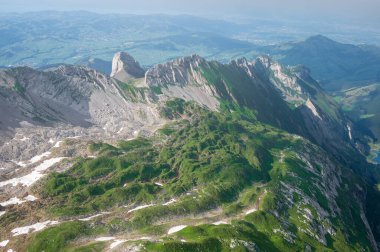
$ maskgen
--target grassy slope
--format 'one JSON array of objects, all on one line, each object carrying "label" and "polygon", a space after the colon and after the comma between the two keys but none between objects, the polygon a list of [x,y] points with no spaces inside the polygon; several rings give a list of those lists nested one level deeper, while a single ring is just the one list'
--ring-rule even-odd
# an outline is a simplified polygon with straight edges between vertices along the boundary
[{"label": "grassy slope", "polygon": [[[356,203],[350,199],[354,190],[353,181],[360,183],[349,171],[345,171],[342,183],[347,184],[335,199],[326,198],[326,185],[321,176],[325,164],[316,162],[326,156],[324,152],[303,139],[257,122],[252,118],[242,117],[239,110],[229,114],[202,111],[192,105],[181,102],[174,102],[167,113],[192,115],[193,119],[168,126],[152,139],[138,139],[127,142],[121,141],[117,147],[96,142],[89,147],[99,156],[94,159],[81,159],[68,171],[60,174],[54,173],[48,176],[40,192],[43,200],[43,207],[51,218],[79,215],[85,213],[94,213],[105,210],[113,212],[111,217],[97,223],[96,230],[81,222],[66,222],[31,236],[28,251],[57,251],[63,249],[70,251],[99,251],[105,247],[101,244],[88,244],[78,243],[78,238],[99,234],[123,234],[136,231],[164,236],[163,242],[144,242],[145,249],[155,251],[229,251],[233,246],[236,251],[257,247],[267,251],[302,250],[306,248],[329,250],[369,250],[369,245]],[[223,209],[219,217],[231,218],[231,225],[210,225],[204,220],[169,237],[163,235],[170,219],[177,218],[175,224],[198,215],[219,208]],[[126,215],[125,205],[131,207],[142,204],[165,202],[174,197],[178,199],[177,203],[166,206],[158,205]],[[312,234],[320,235],[319,229],[333,224],[333,235],[325,235],[326,245],[321,244]],[[315,171],[311,172],[300,155],[312,152],[316,159],[309,159]],[[332,217],[330,205],[338,200],[343,214]],[[298,190],[291,195],[281,185],[281,181]],[[253,206],[260,210],[245,216],[243,211]],[[329,214],[325,218],[320,216],[321,208]],[[306,211],[311,213],[310,220],[301,215]],[[163,182],[163,187],[156,185],[157,181]],[[294,203],[289,205],[289,196]],[[48,242],[53,239],[61,242]],[[185,238],[187,243],[179,242]]]},{"label": "grassy slope", "polygon": [[[343,131],[335,130],[346,128],[342,124],[345,120],[340,108],[338,104],[328,95],[321,89],[318,83],[306,74],[301,74],[302,78],[298,76],[299,70],[296,68],[288,68],[284,67],[285,74],[291,78],[296,78],[297,82],[305,93],[305,96],[310,98],[324,119],[320,125],[310,125],[310,118],[306,117],[304,112],[306,107],[304,105],[296,107],[293,104],[286,102],[278,91],[271,83],[275,82],[272,70],[264,68],[260,70],[260,65],[255,67],[253,79],[241,68],[232,63],[223,65],[215,61],[206,63],[200,67],[202,74],[210,85],[214,86],[221,97],[222,109],[229,111],[233,111],[244,110],[244,115],[254,116],[258,120],[291,133],[299,134],[317,144],[322,139],[327,139],[334,142],[333,144],[326,142],[331,151],[338,152],[347,159],[352,157],[350,153],[354,152],[349,144],[342,142]],[[319,132],[324,132],[329,131],[335,134],[325,134],[321,137]]]},{"label": "grassy slope", "polygon": [[[303,127],[301,117],[297,112],[291,109],[289,105],[285,102],[275,90],[271,90],[270,87],[264,88],[262,86],[268,86],[265,79],[256,79],[257,83],[254,84],[247,74],[243,73],[242,70],[232,65],[222,65],[217,62],[211,62],[206,66],[202,66],[201,68],[203,75],[209,83],[213,84],[221,95],[221,97],[230,102],[226,104],[226,107],[231,106],[231,103],[235,103],[240,108],[246,108],[251,111],[254,111],[255,117],[261,121],[281,128],[289,132],[303,132]],[[236,109],[236,107],[232,107],[231,109]]]}]

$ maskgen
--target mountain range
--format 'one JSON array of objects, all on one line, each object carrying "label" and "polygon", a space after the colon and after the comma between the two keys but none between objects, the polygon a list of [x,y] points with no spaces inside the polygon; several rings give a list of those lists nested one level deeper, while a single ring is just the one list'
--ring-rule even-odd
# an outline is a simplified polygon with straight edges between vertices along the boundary
[{"label": "mountain range", "polygon": [[[116,51],[128,51],[136,57],[144,67],[148,68],[156,64],[195,53],[209,60],[216,60],[227,63],[231,60],[243,57],[252,60],[258,56],[267,53],[284,64],[303,64],[312,70],[313,75],[327,90],[340,89],[340,86],[349,87],[358,86],[378,78],[379,38],[377,28],[353,25],[341,27],[336,21],[333,26],[321,20],[316,24],[305,22],[295,22],[290,20],[264,19],[258,18],[234,21],[182,15],[141,15],[99,14],[81,11],[73,12],[60,12],[48,11],[19,14],[15,13],[0,13],[0,67],[17,66],[28,66],[36,68],[44,68],[56,64],[95,64],[87,61],[97,59],[110,62]],[[312,36],[321,33],[342,43],[335,42],[322,36]],[[109,71],[111,67],[105,68],[101,69]],[[360,44],[355,46],[347,44]]]},{"label": "mountain range", "polygon": [[270,46],[263,50],[285,64],[292,65],[303,64],[312,70],[312,74],[326,90],[333,91],[342,90],[354,87],[367,85],[380,80],[380,49],[374,46],[362,45],[357,46],[349,44],[345,44],[339,43],[321,35],[317,35],[309,38],[303,42],[287,43],[276,46]]},{"label": "mountain range", "polygon": [[[209,48],[214,47],[223,52],[225,56],[219,57],[209,56],[206,58],[216,58],[224,62],[228,58],[245,57],[249,59],[253,59],[261,55],[268,55],[283,64],[292,66],[301,65],[310,69],[312,75],[317,79],[319,83],[326,91],[331,92],[362,86],[370,85],[380,81],[380,48],[376,46],[344,44],[332,40],[324,36],[319,35],[310,37],[304,41],[284,43],[268,46],[259,46],[240,41],[225,41],[225,38],[218,36],[193,34],[188,37],[184,36],[168,37],[161,43],[167,47],[171,44],[181,44],[181,49],[177,48],[174,50],[181,54],[191,51],[193,46],[199,44],[200,47]],[[111,73],[111,61],[95,58],[86,58],[76,62],[77,65],[84,65],[96,69],[105,74]],[[140,48],[148,52],[152,47],[141,43]],[[166,51],[162,48],[156,48],[162,51]],[[41,68],[50,67],[48,65]]]},{"label": "mountain range", "polygon": [[287,67],[268,56],[260,56],[253,60],[241,58],[225,63],[205,59],[197,55],[182,57],[152,66],[146,70],[129,53],[121,52],[113,57],[111,77],[87,66],[56,65],[40,69],[17,67],[0,70],[0,109],[2,113],[0,128],[0,191],[1,247],[18,251],[302,251],[378,251],[380,238],[379,223],[380,198],[378,165],[367,163],[365,156],[370,151],[365,135],[354,120],[342,111],[337,100],[328,94],[312,76],[310,70],[302,66]]}]

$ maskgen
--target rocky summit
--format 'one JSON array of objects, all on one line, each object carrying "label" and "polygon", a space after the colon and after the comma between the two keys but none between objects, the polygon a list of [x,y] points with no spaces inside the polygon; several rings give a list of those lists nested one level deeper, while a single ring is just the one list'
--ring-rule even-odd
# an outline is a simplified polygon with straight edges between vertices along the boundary
[{"label": "rocky summit", "polygon": [[123,82],[128,82],[128,80],[135,78],[140,78],[144,77],[145,71],[140,66],[140,65],[132,56],[125,52],[118,52],[114,57],[112,63],[112,68],[111,77]]},{"label": "rocky summit", "polygon": [[261,56],[252,61],[242,57],[225,64],[215,61],[208,61],[197,55],[180,58],[153,66],[145,71],[129,53],[119,52],[114,57],[110,77],[86,66],[61,65],[41,70],[24,67],[0,69],[0,248],[22,251],[377,251],[380,239],[379,196],[376,185],[379,178],[378,166],[368,163],[364,156],[369,150],[365,135],[341,109],[336,101],[320,87],[307,68],[285,66],[267,56]]}]

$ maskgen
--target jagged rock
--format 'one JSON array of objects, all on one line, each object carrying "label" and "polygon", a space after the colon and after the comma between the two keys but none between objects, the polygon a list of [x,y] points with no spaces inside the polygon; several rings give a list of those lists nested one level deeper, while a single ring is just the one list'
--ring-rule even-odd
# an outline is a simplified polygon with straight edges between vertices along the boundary
[{"label": "jagged rock", "polygon": [[135,78],[143,78],[145,74],[144,68],[143,70],[140,65],[132,56],[125,52],[119,52],[115,54],[115,55],[112,62],[112,70],[111,77],[123,82],[128,82],[128,80]]},{"label": "jagged rock", "polygon": [[[12,106],[17,107],[14,117],[19,117],[16,121],[26,121],[36,124],[31,118],[41,118],[46,121],[57,121],[82,126],[98,125],[111,131],[117,131],[122,127],[117,121],[133,122],[132,132],[136,121],[140,125],[144,125],[142,118],[147,116],[149,124],[160,120],[156,108],[169,99],[176,98],[193,101],[212,110],[218,110],[221,99],[229,100],[256,110],[258,119],[277,127],[305,136],[320,144],[332,142],[339,148],[349,135],[346,127],[347,121],[334,106],[333,102],[324,95],[317,82],[309,76],[308,71],[297,68],[286,67],[264,55],[251,62],[243,58],[224,65],[217,62],[209,62],[197,55],[192,55],[154,66],[146,72],[145,79],[140,79],[148,89],[142,97],[140,92],[133,92],[141,97],[133,97],[129,94],[124,94],[118,84],[106,76],[86,67],[62,66],[44,71],[38,71],[28,68],[19,68],[1,71],[5,79],[9,79],[10,90],[17,80],[26,91],[23,95],[9,94],[14,100],[9,108],[10,103],[0,99],[6,112],[3,121],[11,114]],[[126,53],[117,53],[114,58],[112,76],[124,82],[134,78],[144,77],[144,71],[132,57]],[[325,112],[320,105],[320,100],[329,105],[330,110]],[[5,129],[9,123],[14,128],[15,119],[9,118],[8,122],[1,125]],[[143,106],[139,102],[149,104]]]},{"label": "jagged rock", "polygon": [[204,59],[197,55],[192,55],[192,56],[180,58],[166,63],[157,65],[148,70],[145,76],[145,82],[148,87],[160,87],[163,93],[164,99],[169,99],[175,97],[190,101],[194,101],[212,110],[217,110],[219,107],[219,100],[218,102],[219,95],[214,86],[209,84],[202,74],[201,66],[208,63]]},{"label": "jagged rock", "polygon": [[190,84],[197,84],[201,85],[205,83],[205,80],[200,71],[199,66],[207,61],[197,55],[193,55],[188,57],[183,57],[163,64],[159,64],[155,66],[148,70],[145,77],[145,81],[148,86],[169,85],[175,85],[184,86]]}]

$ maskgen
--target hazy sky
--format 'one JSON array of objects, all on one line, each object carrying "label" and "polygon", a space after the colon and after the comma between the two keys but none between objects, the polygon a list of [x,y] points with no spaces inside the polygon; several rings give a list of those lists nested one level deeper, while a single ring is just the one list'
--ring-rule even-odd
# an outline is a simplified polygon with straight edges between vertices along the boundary
[{"label": "hazy sky", "polygon": [[347,19],[380,21],[380,0],[232,0],[230,1],[222,0],[125,0],[0,0],[1,11],[5,12],[12,11],[17,11],[21,12],[43,10],[84,10],[100,12],[148,13],[184,13],[205,15],[209,14],[214,16],[221,15],[243,15],[247,16],[255,14],[286,15],[301,15],[314,17],[323,16],[333,16],[342,17]]}]

